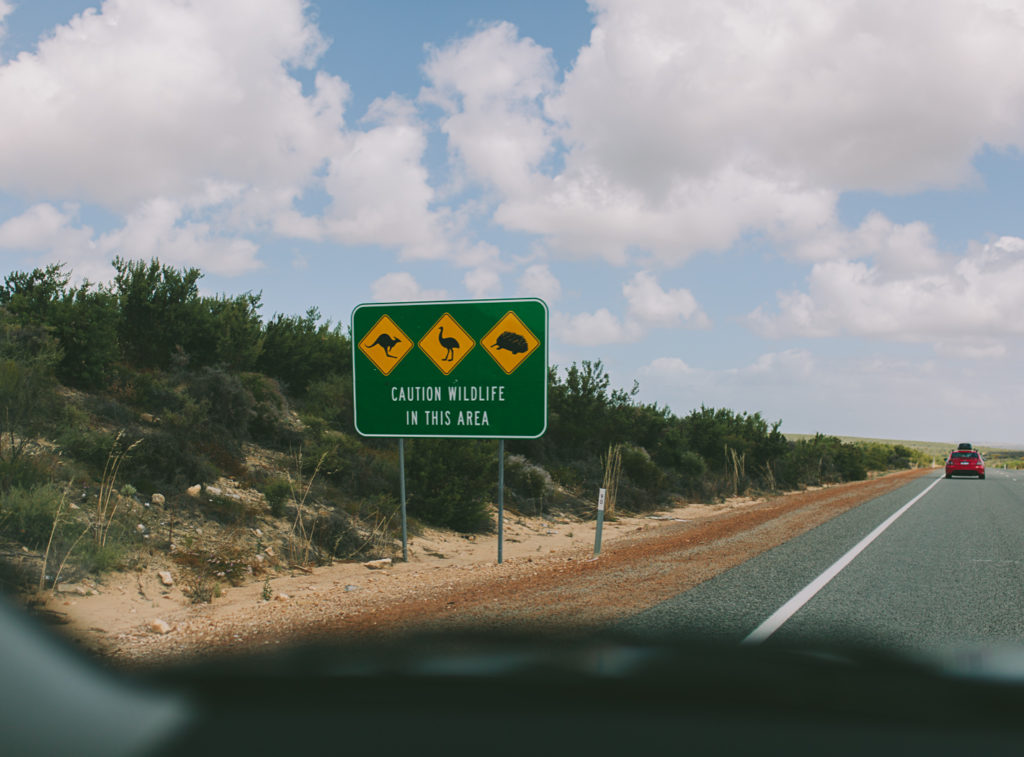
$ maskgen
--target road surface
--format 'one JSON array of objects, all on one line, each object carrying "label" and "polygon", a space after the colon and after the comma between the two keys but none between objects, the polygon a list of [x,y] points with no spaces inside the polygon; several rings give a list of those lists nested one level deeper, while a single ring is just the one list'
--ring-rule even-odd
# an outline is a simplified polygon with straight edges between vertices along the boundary
[{"label": "road surface", "polygon": [[660,634],[694,634],[735,643],[799,644],[824,641],[905,650],[940,649],[967,644],[1019,643],[1024,640],[1024,472],[990,470],[986,480],[926,476],[855,508],[696,587],[633,616],[622,625],[631,632]]}]

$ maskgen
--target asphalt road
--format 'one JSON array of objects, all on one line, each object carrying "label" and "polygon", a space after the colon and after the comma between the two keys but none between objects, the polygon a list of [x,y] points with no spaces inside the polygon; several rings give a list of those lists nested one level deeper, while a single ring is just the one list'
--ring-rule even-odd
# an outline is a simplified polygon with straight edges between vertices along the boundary
[{"label": "asphalt road", "polygon": [[[634,616],[622,625],[628,632],[666,636],[693,635],[722,641],[773,644],[842,643],[898,650],[946,649],[963,645],[1024,642],[1024,472],[989,470],[987,479],[923,477],[890,494],[868,502],[705,583]],[[850,551],[918,495],[918,499],[850,560]],[[798,608],[762,625],[810,585],[819,589]]]}]

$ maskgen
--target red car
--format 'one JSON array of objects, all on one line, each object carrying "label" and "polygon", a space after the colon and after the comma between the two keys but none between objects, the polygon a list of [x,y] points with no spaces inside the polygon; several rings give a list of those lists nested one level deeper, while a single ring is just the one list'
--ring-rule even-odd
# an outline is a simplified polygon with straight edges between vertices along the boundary
[{"label": "red car", "polygon": [[945,464],[945,478],[950,478],[954,475],[969,475],[976,476],[980,479],[985,479],[985,463],[979,451],[975,450],[968,450],[958,449],[951,453]]}]

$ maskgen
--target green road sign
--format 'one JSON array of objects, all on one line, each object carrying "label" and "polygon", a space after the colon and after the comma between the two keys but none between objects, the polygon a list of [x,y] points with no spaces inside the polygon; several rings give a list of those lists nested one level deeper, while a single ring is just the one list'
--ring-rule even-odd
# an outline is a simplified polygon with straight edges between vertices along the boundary
[{"label": "green road sign", "polygon": [[363,436],[501,438],[537,438],[545,432],[547,423],[548,315],[546,303],[537,299],[515,299],[410,303],[361,304],[352,313],[355,428]]}]

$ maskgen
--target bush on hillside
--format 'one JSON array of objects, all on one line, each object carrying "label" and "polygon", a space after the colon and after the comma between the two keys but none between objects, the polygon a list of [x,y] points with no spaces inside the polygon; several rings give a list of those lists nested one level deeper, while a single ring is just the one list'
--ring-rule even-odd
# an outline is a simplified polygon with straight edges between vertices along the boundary
[{"label": "bush on hillside", "polygon": [[322,379],[314,381],[309,385],[302,405],[304,412],[314,415],[326,421],[331,428],[351,433],[354,429],[352,378],[350,374],[333,374]]},{"label": "bush on hillside", "polygon": [[254,412],[255,400],[238,376],[220,368],[204,367],[188,377],[188,393],[198,406],[198,410],[191,422],[199,425],[193,428],[193,434],[207,440],[215,439],[240,450],[239,444],[249,438],[249,424]]},{"label": "bush on hillside", "polygon": [[351,343],[339,327],[332,328],[330,322],[320,323],[320,312],[315,308],[310,308],[304,317],[277,315],[264,327],[264,339],[256,367],[260,372],[278,379],[293,396],[303,396],[311,383],[333,374],[346,375],[351,374]]},{"label": "bush on hillside", "polygon": [[267,501],[272,517],[282,518],[285,514],[285,506],[287,502],[292,496],[292,485],[287,479],[281,478],[273,478],[264,485],[261,490]]},{"label": "bush on hillside", "polygon": [[371,497],[383,494],[398,497],[400,483],[396,448],[380,449],[368,445],[356,436],[328,429],[315,436],[309,445],[304,449],[302,459],[302,472],[308,479],[315,471],[349,497]]},{"label": "bush on hillside", "polygon": [[276,448],[297,448],[301,445],[302,435],[289,416],[289,404],[276,380],[258,373],[249,372],[238,375],[238,379],[252,397],[253,403],[249,423],[249,432],[253,440],[261,444]]},{"label": "bush on hillside", "polygon": [[497,464],[496,445],[490,441],[446,439],[414,439],[407,446],[406,462],[407,472],[407,500],[409,513],[426,523],[465,532],[483,532],[493,530],[493,525],[487,505],[496,490],[497,478]]},{"label": "bush on hillside", "polygon": [[544,507],[546,493],[552,478],[540,467],[532,464],[523,457],[516,455],[507,455],[504,469],[505,502],[522,514],[542,514]]},{"label": "bush on hillside", "polygon": [[13,464],[25,453],[34,438],[44,433],[59,415],[63,402],[58,394],[55,368],[60,358],[60,351],[53,339],[42,326],[17,324],[5,311],[0,310],[0,461]]}]

